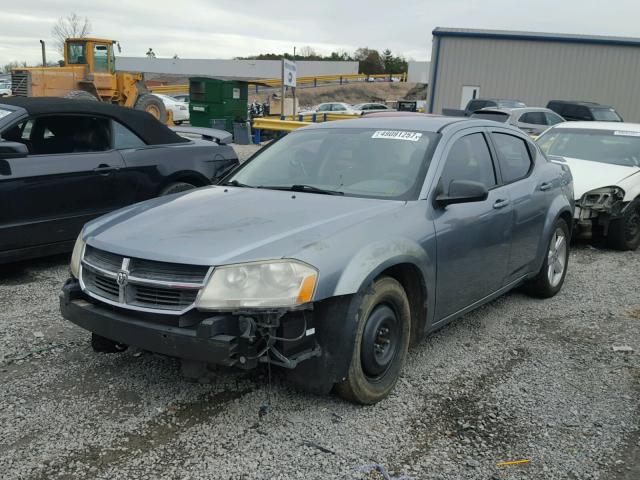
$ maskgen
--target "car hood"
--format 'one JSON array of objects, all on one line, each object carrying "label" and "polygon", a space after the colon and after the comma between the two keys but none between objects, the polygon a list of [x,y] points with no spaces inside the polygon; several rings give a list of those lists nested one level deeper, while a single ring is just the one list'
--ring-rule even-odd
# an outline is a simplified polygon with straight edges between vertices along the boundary
[{"label": "car hood", "polygon": [[569,166],[573,177],[575,199],[579,200],[585,193],[598,188],[609,186],[618,186],[625,179],[640,172],[640,167],[636,167],[616,165],[567,157],[562,157]]},{"label": "car hood", "polygon": [[169,262],[205,265],[216,265],[276,258],[292,258],[305,247],[374,217],[402,207],[406,202],[247,188],[221,187],[206,187],[188,192],[149,200],[100,217],[87,225],[84,232],[84,239],[94,247],[127,256]]}]

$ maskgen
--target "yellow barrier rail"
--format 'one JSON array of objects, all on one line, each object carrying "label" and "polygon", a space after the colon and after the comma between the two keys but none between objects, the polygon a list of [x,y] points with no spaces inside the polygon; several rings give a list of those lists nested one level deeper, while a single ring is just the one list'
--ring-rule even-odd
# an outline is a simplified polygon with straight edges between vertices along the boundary
[{"label": "yellow barrier rail", "polygon": [[[361,74],[325,75],[317,76],[297,77],[297,86],[307,86],[312,85],[317,86],[326,83],[336,82],[345,83],[367,81],[370,79],[388,79],[395,78],[402,82],[406,82],[407,78],[407,72],[400,74],[371,74],[373,75]],[[148,87],[151,92],[156,93],[169,94],[188,93],[190,87],[184,83],[179,85],[164,85]],[[266,79],[258,81],[260,86],[266,86],[274,88],[281,86],[281,79]],[[254,84],[250,80],[248,84]]]},{"label": "yellow barrier rail", "polygon": [[311,122],[288,120],[281,120],[277,118],[260,117],[253,120],[253,129],[260,130],[283,131],[289,132],[305,126],[311,124]]}]

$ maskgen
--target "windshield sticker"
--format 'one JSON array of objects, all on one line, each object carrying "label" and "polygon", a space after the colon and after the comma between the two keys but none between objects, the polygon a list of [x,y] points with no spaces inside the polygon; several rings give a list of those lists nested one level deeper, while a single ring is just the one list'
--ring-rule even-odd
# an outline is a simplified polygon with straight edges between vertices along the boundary
[{"label": "windshield sticker", "polygon": [[640,132],[626,131],[615,131],[614,130],[613,135],[620,136],[627,136],[640,137]]},{"label": "windshield sticker", "polygon": [[13,111],[2,109],[0,109],[0,119],[11,114],[12,112]]},{"label": "windshield sticker", "polygon": [[373,133],[371,138],[390,139],[401,140],[414,141],[419,141],[422,136],[422,133],[406,131],[377,131]]}]

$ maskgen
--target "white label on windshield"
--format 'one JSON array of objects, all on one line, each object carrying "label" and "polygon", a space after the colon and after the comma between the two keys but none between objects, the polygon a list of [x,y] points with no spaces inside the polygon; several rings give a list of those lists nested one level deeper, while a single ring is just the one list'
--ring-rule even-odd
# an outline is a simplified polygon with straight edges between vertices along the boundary
[{"label": "white label on windshield", "polygon": [[619,136],[629,136],[640,137],[640,132],[626,131],[614,131],[614,133],[612,134]]},{"label": "white label on windshield", "polygon": [[0,118],[2,118],[11,114],[13,112],[9,110],[0,109]]},{"label": "white label on windshield", "polygon": [[375,131],[371,138],[390,139],[401,140],[414,141],[418,141],[422,137],[422,133],[406,131]]}]

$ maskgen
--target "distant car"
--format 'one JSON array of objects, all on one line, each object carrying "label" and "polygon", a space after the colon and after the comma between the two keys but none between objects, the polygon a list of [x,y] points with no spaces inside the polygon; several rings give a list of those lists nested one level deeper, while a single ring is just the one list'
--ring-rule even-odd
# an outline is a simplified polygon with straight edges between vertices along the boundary
[{"label": "distant car", "polygon": [[452,116],[470,116],[475,112],[481,109],[486,108],[523,108],[527,105],[522,101],[510,99],[472,99],[467,104],[464,110],[448,108],[443,108],[442,111],[443,115]]},{"label": "distant car", "polygon": [[566,121],[596,121],[619,122],[624,122],[622,118],[613,107],[599,104],[594,102],[553,100],[548,102],[547,107],[563,117]]},{"label": "distant car", "polygon": [[229,139],[228,133],[210,129],[181,128],[188,134],[199,135],[200,139],[190,140],[179,135],[143,111],[96,102],[46,97],[33,98],[14,97],[0,100],[0,218],[0,263],[70,251],[74,240],[84,223],[102,214],[147,199],[215,183],[239,162],[231,146],[225,144]]},{"label": "distant car", "polygon": [[545,108],[528,107],[522,108],[484,108],[473,113],[470,118],[481,118],[514,125],[532,136],[537,136],[551,126],[565,121],[562,117],[550,110]]},{"label": "distant car", "polygon": [[188,103],[180,101],[173,97],[168,95],[154,93],[154,95],[162,100],[167,110],[169,110],[172,112],[173,122],[177,125],[179,125],[186,121],[189,121],[190,116]]},{"label": "distant car", "polygon": [[351,108],[355,110],[363,113],[375,111],[387,111],[392,110],[387,105],[379,103],[362,103],[358,104],[354,104]]},{"label": "distant car", "polygon": [[0,83],[0,97],[10,96],[12,95],[12,91],[11,84],[9,83]]},{"label": "distant car", "polygon": [[281,369],[292,382],[320,394],[333,390],[350,401],[371,405],[389,396],[402,372],[409,347],[444,325],[521,284],[534,296],[551,297],[560,291],[567,271],[572,209],[571,177],[568,166],[548,161],[530,138],[514,127],[485,120],[464,120],[459,118],[406,116],[365,118],[316,124],[298,129],[257,153],[217,186],[141,203],[112,213],[87,224],[79,236],[71,259],[71,277],[64,285],[59,302],[63,317],[92,333],[92,346],[96,352],[121,352],[129,345],[194,362],[251,370],[266,362]]},{"label": "distant car", "polygon": [[187,92],[186,94],[175,94],[170,96],[181,102],[187,103],[187,105],[190,101],[190,96]]},{"label": "distant car", "polygon": [[328,102],[317,105],[309,110],[304,112],[300,112],[306,114],[313,113],[324,114],[322,113],[338,114],[359,115],[361,112],[353,108],[353,106],[349,104],[342,102]]},{"label": "distant car", "polygon": [[537,142],[549,158],[560,157],[568,164],[573,174],[576,206],[574,218],[577,232],[582,238],[591,238],[597,234],[603,235],[611,247],[620,250],[634,250],[640,246],[640,124],[601,122],[566,122],[554,126],[538,138]]}]

